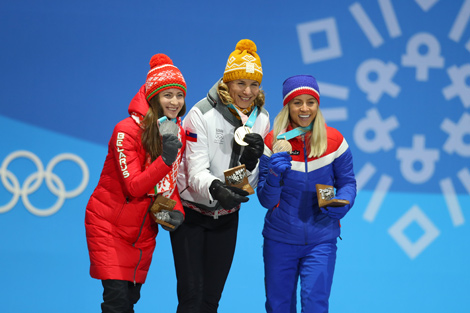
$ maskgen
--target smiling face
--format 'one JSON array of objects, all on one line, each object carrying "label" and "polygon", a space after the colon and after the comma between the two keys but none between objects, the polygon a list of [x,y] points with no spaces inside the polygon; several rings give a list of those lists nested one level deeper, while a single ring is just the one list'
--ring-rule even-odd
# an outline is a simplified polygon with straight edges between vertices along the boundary
[{"label": "smiling face", "polygon": [[257,81],[248,79],[240,79],[232,81],[227,83],[228,89],[229,89],[229,93],[233,100],[235,105],[240,108],[244,109],[248,108],[251,104],[255,100],[259,93],[259,89],[260,85]]},{"label": "smiling face", "polygon": [[291,124],[293,128],[300,127],[307,127],[312,123],[316,116],[318,108],[318,101],[312,95],[304,94],[294,98],[287,104],[289,107],[289,115]]},{"label": "smiling face", "polygon": [[158,94],[160,104],[164,114],[167,118],[172,119],[177,117],[184,104],[185,97],[183,92],[180,89],[174,88],[164,90]]}]

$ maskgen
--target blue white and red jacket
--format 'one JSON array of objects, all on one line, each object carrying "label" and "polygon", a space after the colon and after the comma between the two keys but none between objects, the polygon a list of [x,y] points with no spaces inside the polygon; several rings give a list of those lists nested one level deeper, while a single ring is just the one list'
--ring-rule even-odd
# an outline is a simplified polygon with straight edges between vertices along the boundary
[{"label": "blue white and red jacket", "polygon": [[[260,159],[257,193],[261,205],[268,209],[265,219],[263,234],[265,238],[289,244],[315,244],[333,240],[340,235],[340,225],[338,220],[331,218],[319,209],[315,184],[321,184],[335,186],[336,198],[347,200],[351,203],[344,208],[348,210],[353,206],[356,195],[356,182],[353,170],[353,161],[351,152],[347,143],[339,131],[326,125],[327,133],[327,150],[322,156],[314,158],[307,158],[310,135],[310,132],[288,140],[292,146],[292,168],[283,173],[281,186],[271,186],[266,180],[269,168],[269,159],[272,153],[273,130],[265,137],[265,150],[263,155]],[[290,125],[287,131],[292,129]]]}]

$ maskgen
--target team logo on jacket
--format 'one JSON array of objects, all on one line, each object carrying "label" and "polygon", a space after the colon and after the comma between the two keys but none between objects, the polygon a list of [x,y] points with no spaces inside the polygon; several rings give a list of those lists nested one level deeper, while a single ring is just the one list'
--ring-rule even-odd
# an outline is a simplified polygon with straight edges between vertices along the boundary
[{"label": "team logo on jacket", "polygon": [[127,169],[127,157],[124,153],[124,149],[119,147],[122,147],[125,134],[120,132],[117,135],[116,145],[117,151],[119,154],[119,162],[122,173],[124,178],[126,178],[130,175]]},{"label": "team logo on jacket", "polygon": [[295,150],[291,152],[290,155],[300,155],[300,151],[299,150]]},{"label": "team logo on jacket", "polygon": [[216,143],[223,144],[224,142],[224,134],[223,129],[220,129],[216,128],[215,137],[214,142]]},{"label": "team logo on jacket", "polygon": [[186,140],[189,141],[193,142],[197,142],[197,134],[189,131],[190,130],[186,130]]}]

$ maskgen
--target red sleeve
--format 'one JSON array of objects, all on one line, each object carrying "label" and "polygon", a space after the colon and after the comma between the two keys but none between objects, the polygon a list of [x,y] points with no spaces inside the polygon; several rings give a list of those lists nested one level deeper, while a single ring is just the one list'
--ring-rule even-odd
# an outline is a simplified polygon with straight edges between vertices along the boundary
[{"label": "red sleeve", "polygon": [[334,152],[339,148],[343,141],[343,136],[337,129],[330,127],[326,126],[328,141],[327,152],[326,150],[325,155],[329,154]]},{"label": "red sleeve", "polygon": [[273,131],[270,131],[266,136],[264,140],[265,145],[271,150],[272,150],[273,140]]},{"label": "red sleeve", "polygon": [[[160,156],[145,170],[145,159],[146,153],[141,143],[140,132],[136,124],[129,124],[124,120],[122,124],[118,124],[114,130],[110,144],[114,154],[117,165],[121,172],[122,182],[129,194],[134,197],[140,197],[144,195],[156,185],[161,180],[168,174],[171,168],[164,163]],[[130,123],[135,123],[131,119]],[[126,125],[129,127],[121,127]]]}]

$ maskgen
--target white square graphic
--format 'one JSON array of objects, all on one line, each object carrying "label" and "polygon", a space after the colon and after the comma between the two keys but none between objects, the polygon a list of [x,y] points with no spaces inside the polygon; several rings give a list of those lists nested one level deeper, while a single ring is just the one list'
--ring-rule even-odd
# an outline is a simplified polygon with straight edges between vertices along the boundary
[{"label": "white square graphic", "polygon": [[[335,58],[342,56],[341,46],[340,43],[335,18],[329,18],[320,20],[296,25],[303,61],[306,64],[322,61]],[[321,32],[325,32],[328,44],[326,48],[315,49],[315,46],[311,39],[311,34],[319,33]]]},{"label": "white square graphic", "polygon": [[[421,211],[419,207],[415,205],[398,220],[395,224],[390,227],[388,231],[391,236],[412,260],[416,257],[439,236],[440,232],[426,215]],[[415,221],[421,228],[424,232],[420,238],[413,243],[404,233],[404,230]]]}]

